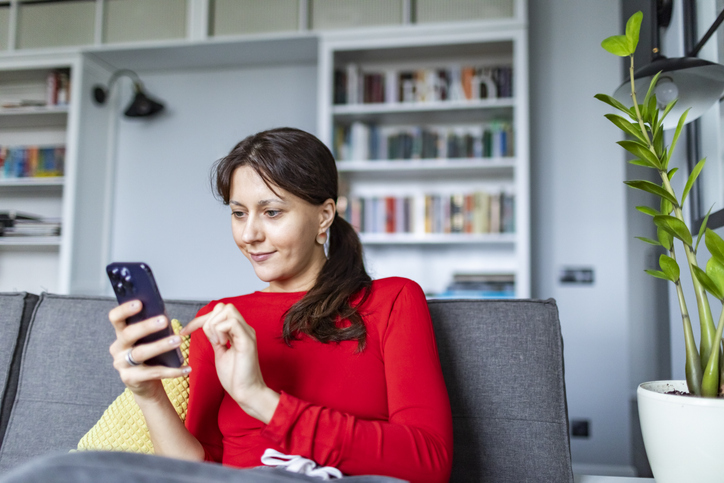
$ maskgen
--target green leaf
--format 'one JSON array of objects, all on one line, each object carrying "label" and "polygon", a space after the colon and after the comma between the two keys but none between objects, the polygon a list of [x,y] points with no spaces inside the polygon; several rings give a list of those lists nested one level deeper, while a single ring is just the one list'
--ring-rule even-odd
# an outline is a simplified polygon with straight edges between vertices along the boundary
[{"label": "green leaf", "polygon": [[660,208],[661,214],[670,215],[673,210],[674,209],[673,204],[669,201],[665,199],[661,199]]},{"label": "green leaf", "polygon": [[630,164],[644,167],[648,168],[652,168],[652,166],[648,163],[639,159],[636,159],[628,161]]},{"label": "green leaf", "polygon": [[644,180],[636,180],[634,181],[625,181],[624,183],[633,188],[642,190],[656,195],[660,197],[669,201],[676,206],[678,206],[676,198],[670,193],[660,186],[652,182]]},{"label": "green leaf", "polygon": [[680,274],[680,270],[678,265],[676,261],[672,258],[666,255],[660,255],[659,264],[663,272],[668,276],[671,281],[675,282],[679,280]]},{"label": "green leaf", "polygon": [[661,75],[661,71],[660,71],[656,74],[655,74],[650,83],[645,97],[643,101],[644,105],[648,105],[652,96],[653,93],[659,77]]},{"label": "green leaf", "polygon": [[617,144],[618,144],[632,154],[645,162],[651,167],[659,169],[661,165],[659,160],[654,153],[653,153],[645,146],[635,141],[624,140],[626,141],[618,141]]},{"label": "green leaf", "polygon": [[619,56],[624,57],[628,56],[632,54],[630,47],[629,42],[626,36],[620,35],[612,36],[607,38],[602,41],[601,46],[607,51],[612,54]]},{"label": "green leaf", "polygon": [[660,243],[665,249],[670,251],[672,247],[673,243],[673,237],[668,231],[664,230],[657,226],[657,237]]},{"label": "green leaf", "polygon": [[688,179],[683,192],[682,197],[681,204],[683,205],[687,195],[692,187],[695,181],[703,168],[707,158],[702,158],[693,169]]},{"label": "green leaf", "polygon": [[687,109],[681,116],[678,123],[673,139],[666,156],[664,164],[664,168],[666,169],[674,150],[681,132],[686,120],[686,118],[690,109]]},{"label": "green leaf", "polygon": [[675,106],[678,100],[678,98],[677,98],[668,103],[665,109],[662,114],[659,122],[660,122],[662,125],[664,120],[673,107]]},{"label": "green leaf", "polygon": [[652,208],[645,206],[637,206],[636,209],[640,212],[648,215],[653,216],[661,215],[662,213],[659,212]]},{"label": "green leaf", "polygon": [[661,271],[651,270],[645,270],[646,273],[657,278],[663,279],[665,280],[672,281],[665,273]]},{"label": "green leaf", "polygon": [[630,116],[631,116],[631,112],[629,108],[625,107],[622,103],[613,97],[609,95],[599,93],[594,96],[597,99],[621,111]]},{"label": "green leaf", "polygon": [[653,218],[654,223],[659,227],[668,232],[675,237],[679,239],[688,246],[692,247],[692,237],[686,224],[682,221],[675,217],[666,215],[658,215]]},{"label": "green leaf", "polygon": [[706,273],[713,282],[718,290],[718,295],[714,293],[715,296],[721,300],[724,298],[724,266],[721,261],[716,258],[710,258],[707,264],[706,269]]},{"label": "green leaf", "polygon": [[717,258],[724,264],[724,240],[712,230],[707,228],[705,231],[706,234],[705,239],[705,244],[707,248],[711,254],[713,258]]},{"label": "green leaf", "polygon": [[615,114],[607,114],[603,117],[605,117],[614,124],[620,129],[630,135],[637,138],[641,141],[645,143],[647,139],[644,137],[638,124],[631,123],[622,117]]},{"label": "green leaf", "polygon": [[698,234],[696,246],[694,250],[696,252],[698,251],[698,247],[703,235],[704,235],[707,225],[709,217],[714,205],[712,204],[700,227],[699,233]]},{"label": "green leaf", "polygon": [[[671,181],[675,173],[677,172],[679,168],[674,168],[668,172],[668,177],[670,181]],[[682,202],[683,204],[683,201]]]},{"label": "green leaf", "polygon": [[629,43],[630,53],[633,54],[636,50],[639,39],[639,34],[643,16],[643,12],[639,11],[631,16],[628,20],[626,26],[626,37]]},{"label": "green leaf", "polygon": [[657,96],[653,95],[648,98],[647,102],[645,103],[646,109],[648,116],[645,120],[648,122],[650,126],[655,127],[658,114],[656,101],[656,97]]},{"label": "green leaf", "polygon": [[656,133],[653,138],[653,145],[655,149],[658,159],[663,159],[666,152],[664,144],[663,134],[663,130],[659,129]]},{"label": "green leaf", "polygon": [[649,244],[657,246],[661,246],[661,244],[659,241],[655,240],[645,237],[634,237],[640,240]]},{"label": "green leaf", "polygon": [[711,293],[716,297],[721,300],[722,298],[722,294],[716,284],[707,273],[697,266],[692,265],[691,267],[695,277],[696,277],[704,288],[706,290]]}]

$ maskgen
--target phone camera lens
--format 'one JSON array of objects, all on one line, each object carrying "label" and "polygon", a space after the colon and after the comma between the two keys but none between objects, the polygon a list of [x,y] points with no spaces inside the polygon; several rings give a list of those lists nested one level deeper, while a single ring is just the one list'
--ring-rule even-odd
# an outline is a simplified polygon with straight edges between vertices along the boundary
[{"label": "phone camera lens", "polygon": [[123,283],[119,282],[115,287],[116,287],[116,291],[120,296],[125,295],[126,291],[125,287],[124,287]]}]

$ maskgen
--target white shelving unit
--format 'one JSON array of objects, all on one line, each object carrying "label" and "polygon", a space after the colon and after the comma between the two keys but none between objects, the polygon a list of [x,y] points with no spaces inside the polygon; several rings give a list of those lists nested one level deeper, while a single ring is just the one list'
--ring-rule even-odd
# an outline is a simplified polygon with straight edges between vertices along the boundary
[{"label": "white shelving unit", "polygon": [[[516,10],[522,14],[514,19],[428,29],[423,32],[417,29],[400,30],[387,36],[348,32],[329,33],[321,36],[319,50],[318,135],[334,151],[336,126],[359,122],[384,127],[403,125],[427,126],[481,124],[499,121],[511,123],[514,133],[514,157],[371,160],[355,159],[337,161],[343,188],[350,197],[411,197],[412,233],[361,233],[368,269],[375,278],[395,275],[406,276],[418,282],[430,296],[443,292],[456,274],[489,273],[515,275],[516,297],[530,297],[530,246],[527,53],[527,28],[522,11],[524,4],[519,2]],[[344,70],[349,63],[357,66],[361,72],[395,72],[460,65],[490,66],[504,65],[513,67],[513,97],[447,101],[334,104],[335,69]],[[503,191],[515,194],[514,233],[427,233],[425,225],[425,195],[481,191],[496,192]]]},{"label": "white shelving unit", "polygon": [[[67,262],[69,237],[64,234],[68,224],[72,227],[72,211],[70,207],[65,177],[0,178],[0,211],[19,211],[52,218],[60,218],[63,223],[60,236],[26,237],[0,237],[0,291],[27,290],[61,292],[68,290],[64,282],[69,267]],[[73,109],[71,105],[48,105],[50,106],[0,107],[0,146],[21,147],[63,145],[67,152],[74,149],[72,138]],[[0,104],[22,100],[32,100],[41,101],[46,99],[46,78],[51,71],[60,69],[69,70],[72,78],[77,64],[74,58],[66,56],[39,59],[29,62],[25,59],[6,60],[0,63]],[[72,171],[72,166],[66,165],[66,172]]]}]

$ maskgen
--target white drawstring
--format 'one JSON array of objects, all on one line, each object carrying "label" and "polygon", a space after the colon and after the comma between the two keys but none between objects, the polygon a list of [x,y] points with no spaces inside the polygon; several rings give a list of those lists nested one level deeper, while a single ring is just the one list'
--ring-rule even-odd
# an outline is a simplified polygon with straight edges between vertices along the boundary
[{"label": "white drawstring", "polygon": [[336,468],[327,466],[323,467],[318,466],[314,461],[297,455],[287,455],[270,448],[267,448],[261,458],[261,462],[265,465],[270,466],[284,466],[287,471],[304,474],[308,476],[318,477],[324,480],[328,480],[332,478],[342,478],[343,474]]}]

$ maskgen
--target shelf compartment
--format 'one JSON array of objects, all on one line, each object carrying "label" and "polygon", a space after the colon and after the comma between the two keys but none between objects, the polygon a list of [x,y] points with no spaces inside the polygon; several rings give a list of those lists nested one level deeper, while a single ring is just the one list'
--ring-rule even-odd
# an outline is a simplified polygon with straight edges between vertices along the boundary
[{"label": "shelf compartment", "polygon": [[31,236],[13,236],[11,237],[0,237],[0,246],[20,247],[51,246],[61,246],[61,236],[39,236],[35,237]]},{"label": "shelf compartment", "polygon": [[468,244],[513,245],[516,240],[516,233],[498,233],[478,234],[456,233],[428,233],[424,234],[410,233],[360,233],[360,238],[363,244],[372,245],[443,245]]},{"label": "shelf compartment", "polygon": [[339,173],[343,173],[347,176],[362,177],[373,177],[379,174],[383,174],[387,177],[399,177],[410,178],[433,177],[445,175],[456,176],[473,176],[483,174],[490,177],[513,177],[517,161],[516,158],[456,158],[454,159],[375,160],[347,161],[341,161],[337,163],[337,169]]},{"label": "shelf compartment", "polygon": [[69,106],[36,106],[38,107],[28,106],[30,107],[8,108],[0,108],[0,128],[23,128],[46,127],[64,127],[67,123],[67,119],[69,110]]}]

